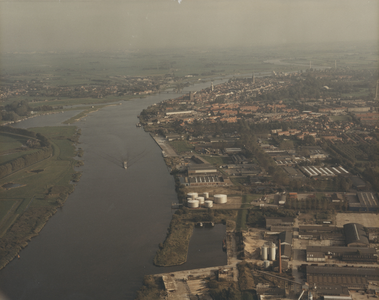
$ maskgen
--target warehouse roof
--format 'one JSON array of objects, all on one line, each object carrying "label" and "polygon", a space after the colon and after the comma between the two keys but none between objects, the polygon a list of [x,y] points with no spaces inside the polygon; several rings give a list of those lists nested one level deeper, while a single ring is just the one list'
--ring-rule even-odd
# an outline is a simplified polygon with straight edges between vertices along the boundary
[{"label": "warehouse roof", "polygon": [[293,245],[292,244],[292,238],[293,234],[292,231],[284,231],[279,234],[279,239],[281,240],[281,244]]},{"label": "warehouse roof", "polygon": [[355,267],[344,267],[322,266],[313,266],[307,265],[306,268],[306,272],[307,274],[332,275],[359,276],[368,277],[368,279],[377,280],[379,279],[379,268],[367,267],[359,267],[361,268]]},{"label": "warehouse roof", "polygon": [[376,250],[373,248],[352,247],[347,247],[319,246],[307,246],[306,251],[314,253],[314,252],[318,252],[327,254],[328,252],[335,253],[349,253],[358,252],[358,251],[362,254],[376,254]]},{"label": "warehouse roof", "polygon": [[344,225],[345,237],[346,245],[349,246],[357,246],[355,245],[363,246],[367,246],[369,245],[369,241],[365,230],[363,225],[355,223],[349,223]]}]

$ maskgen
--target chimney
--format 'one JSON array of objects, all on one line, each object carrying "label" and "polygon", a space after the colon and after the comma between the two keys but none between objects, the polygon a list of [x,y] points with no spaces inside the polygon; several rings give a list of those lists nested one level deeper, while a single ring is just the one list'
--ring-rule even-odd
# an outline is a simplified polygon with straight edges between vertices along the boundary
[{"label": "chimney", "polygon": [[281,251],[281,240],[279,239],[278,247],[279,249],[278,248],[279,254],[278,252],[279,260],[279,273],[282,273],[282,266]]}]

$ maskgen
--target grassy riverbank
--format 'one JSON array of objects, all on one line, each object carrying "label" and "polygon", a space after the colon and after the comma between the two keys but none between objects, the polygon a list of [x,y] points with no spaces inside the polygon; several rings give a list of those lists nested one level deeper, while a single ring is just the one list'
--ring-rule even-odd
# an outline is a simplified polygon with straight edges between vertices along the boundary
[{"label": "grassy riverbank", "polygon": [[175,213],[172,218],[166,239],[163,244],[161,243],[154,259],[154,264],[158,266],[175,266],[184,264],[187,260],[188,249],[190,240],[192,235],[195,222],[207,222],[222,223],[226,224],[228,230],[233,230],[235,227],[235,219],[237,215],[237,211],[231,210],[223,211],[225,210],[191,210],[187,208],[181,208]]},{"label": "grassy riverbank", "polygon": [[[67,120],[62,123],[64,124],[72,124],[80,120],[85,117],[91,113],[95,112],[107,106],[111,106],[112,104],[103,104],[105,105],[98,105],[89,107],[85,107],[83,111],[74,116]],[[117,105],[115,104],[113,104],[113,105]]]},{"label": "grassy riverbank", "polygon": [[53,155],[46,159],[24,168],[12,174],[0,179],[0,188],[2,196],[0,203],[0,235],[2,242],[0,245],[0,269],[2,268],[16,256],[22,248],[26,247],[31,238],[37,235],[49,219],[65,201],[67,197],[74,189],[73,181],[77,181],[80,177],[80,173],[75,171],[74,167],[80,165],[82,162],[74,159],[77,154],[73,144],[78,140],[80,133],[75,127],[71,126],[66,127],[52,127],[34,128],[32,131],[39,133],[47,138],[53,148]]},{"label": "grassy riverbank", "polygon": [[194,224],[193,222],[186,222],[181,220],[181,218],[176,215],[174,215],[170,225],[168,235],[166,239],[163,244],[164,245],[160,244],[160,248],[157,253],[154,259],[154,264],[158,266],[171,266],[180,265],[184,264],[187,260],[188,248],[191,236],[193,232]]}]

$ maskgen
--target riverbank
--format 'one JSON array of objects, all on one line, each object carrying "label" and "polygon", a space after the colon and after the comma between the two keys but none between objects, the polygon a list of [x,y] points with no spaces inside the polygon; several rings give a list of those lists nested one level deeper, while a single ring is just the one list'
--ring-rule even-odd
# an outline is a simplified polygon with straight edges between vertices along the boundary
[{"label": "riverbank", "polygon": [[[8,263],[18,256],[20,251],[25,248],[33,237],[37,236],[50,218],[57,212],[58,208],[62,207],[69,194],[74,191],[75,185],[71,183],[78,181],[81,173],[74,170],[74,166],[79,166],[82,162],[73,158],[78,155],[74,148],[74,143],[78,140],[80,133],[76,127],[45,127],[43,128],[34,128],[33,131],[42,135],[50,141],[53,152],[52,156],[0,179],[0,189],[2,194],[0,228],[0,237],[3,239],[0,247],[0,269],[4,268]],[[17,187],[10,188],[6,188],[6,184],[11,182],[17,184]]]}]

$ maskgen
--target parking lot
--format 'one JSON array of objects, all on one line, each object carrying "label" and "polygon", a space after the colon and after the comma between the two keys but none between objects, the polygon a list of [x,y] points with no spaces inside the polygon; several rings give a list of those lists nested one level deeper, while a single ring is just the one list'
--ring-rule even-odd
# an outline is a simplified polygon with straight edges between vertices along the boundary
[{"label": "parking lot", "polygon": [[343,227],[344,224],[351,223],[356,223],[361,224],[366,227],[379,227],[379,218],[377,214],[371,213],[338,213],[336,216],[336,226],[339,227]]}]

